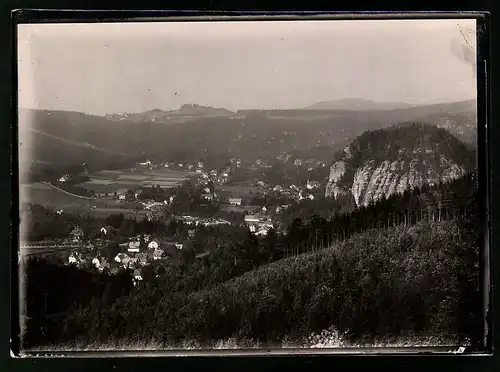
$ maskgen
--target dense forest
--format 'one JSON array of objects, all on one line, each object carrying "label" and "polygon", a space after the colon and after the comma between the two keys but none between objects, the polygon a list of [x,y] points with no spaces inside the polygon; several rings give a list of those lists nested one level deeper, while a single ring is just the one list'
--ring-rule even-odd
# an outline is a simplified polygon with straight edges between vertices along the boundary
[{"label": "dense forest", "polygon": [[56,269],[52,263],[36,260],[27,262],[27,297],[33,298],[26,309],[30,322],[23,342],[26,348],[48,345],[86,346],[93,344],[122,346],[151,340],[166,347],[192,341],[207,346],[222,340],[233,339],[240,344],[276,346],[286,338],[303,347],[310,334],[333,327],[352,342],[430,333],[478,346],[481,341],[482,318],[479,285],[479,251],[482,243],[478,228],[483,220],[478,207],[477,178],[474,173],[460,179],[432,188],[416,189],[349,213],[337,214],[327,219],[317,215],[305,219],[297,218],[286,228],[286,234],[279,234],[272,230],[265,238],[258,238],[242,230],[227,234],[202,259],[188,254],[181,260],[172,260],[147,266],[143,270],[143,281],[135,288],[127,287],[124,293],[111,296],[110,278],[94,273],[79,274],[82,279],[72,281],[72,290],[62,295],[60,287],[50,285],[49,280],[60,281],[60,275],[77,275],[74,268],[58,267],[63,272],[52,278],[44,272]]}]

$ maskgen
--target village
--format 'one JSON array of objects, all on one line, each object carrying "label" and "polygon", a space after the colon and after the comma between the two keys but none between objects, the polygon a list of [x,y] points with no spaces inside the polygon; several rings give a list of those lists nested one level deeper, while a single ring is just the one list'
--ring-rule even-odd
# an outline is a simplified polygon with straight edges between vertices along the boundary
[{"label": "village", "polygon": [[[110,226],[102,226],[98,234],[86,239],[81,228],[76,225],[68,238],[63,241],[42,244],[56,244],[63,245],[72,244],[77,247],[63,253],[65,264],[115,274],[122,269],[132,269],[134,284],[142,280],[142,268],[154,262],[177,259],[181,256],[185,244],[194,237],[198,228],[221,228],[233,226],[245,227],[251,233],[258,237],[265,237],[271,229],[280,230],[279,215],[293,204],[306,200],[314,200],[321,192],[321,183],[309,180],[303,185],[290,185],[270,184],[260,180],[247,180],[236,185],[231,182],[231,175],[241,169],[241,160],[232,157],[224,168],[207,170],[201,161],[191,164],[169,162],[153,163],[149,159],[128,170],[132,173],[145,169],[151,171],[159,168],[186,169],[192,172],[193,176],[188,179],[189,189],[184,182],[173,187],[162,187],[163,185],[140,185],[130,188],[121,187],[107,192],[96,192],[93,198],[111,200],[119,207],[126,207],[145,212],[145,220],[165,223],[166,216],[183,224],[187,229],[187,235],[170,238],[148,234],[138,234],[134,236],[120,236],[118,231]],[[255,169],[271,167],[264,162],[258,161],[251,166]],[[71,181],[71,176],[65,173],[58,181],[64,183]],[[224,218],[224,213],[240,215],[238,220]],[[116,243],[113,254],[105,251],[112,243]],[[203,251],[196,254],[197,259],[204,257],[209,251]],[[200,212],[205,208],[214,211],[207,216]],[[303,162],[299,159],[294,162],[294,166],[301,166]],[[63,209],[57,209],[57,214],[65,213]],[[96,207],[91,205],[91,210]]]},{"label": "village", "polygon": [[[117,231],[111,226],[102,226],[98,234],[89,239],[84,239],[84,233],[81,227],[75,226],[68,237],[64,240],[39,243],[46,246],[55,245],[60,247],[71,246],[71,251],[61,251],[57,254],[63,258],[65,265],[73,265],[79,268],[93,269],[113,275],[118,273],[121,269],[133,270],[133,281],[135,285],[142,280],[142,268],[154,262],[160,263],[162,261],[179,259],[185,246],[195,235],[200,227],[208,228],[233,225],[229,222],[220,218],[203,218],[186,215],[174,217],[176,221],[181,222],[187,229],[186,234],[172,239],[164,236],[151,234],[139,234],[126,238],[120,238]],[[277,226],[267,208],[263,207],[260,211],[244,217],[244,224],[250,232],[260,237],[266,236],[270,229],[276,229]],[[209,251],[196,254],[195,258],[200,259],[207,255]],[[121,241],[114,248],[114,252],[110,252],[111,247],[117,240]],[[286,205],[278,208],[288,208]]]}]

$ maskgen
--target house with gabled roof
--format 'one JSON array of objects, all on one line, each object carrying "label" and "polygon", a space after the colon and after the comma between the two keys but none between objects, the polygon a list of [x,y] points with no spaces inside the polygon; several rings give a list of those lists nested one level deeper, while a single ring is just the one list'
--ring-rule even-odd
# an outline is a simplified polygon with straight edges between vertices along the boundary
[{"label": "house with gabled roof", "polygon": [[153,252],[153,260],[157,260],[162,258],[164,253],[165,252],[161,249],[155,249]]},{"label": "house with gabled roof", "polygon": [[148,249],[158,249],[159,247],[159,245],[157,241],[153,240],[152,241],[148,243]]},{"label": "house with gabled roof", "polygon": [[128,264],[130,260],[130,256],[124,253],[120,253],[116,255],[114,259],[115,261],[116,262],[121,264],[126,265]]},{"label": "house with gabled roof", "polygon": [[70,233],[70,235],[71,241],[75,243],[80,242],[83,240],[84,234],[82,228],[78,226],[76,226]]},{"label": "house with gabled roof", "polygon": [[131,253],[138,253],[140,250],[140,241],[132,241],[128,243],[128,252]]},{"label": "house with gabled roof", "polygon": [[142,273],[140,269],[135,269],[133,275],[133,280],[135,286],[138,282],[139,282],[143,280]]},{"label": "house with gabled roof", "polygon": [[240,206],[242,203],[242,198],[229,198],[229,204],[235,206]]}]

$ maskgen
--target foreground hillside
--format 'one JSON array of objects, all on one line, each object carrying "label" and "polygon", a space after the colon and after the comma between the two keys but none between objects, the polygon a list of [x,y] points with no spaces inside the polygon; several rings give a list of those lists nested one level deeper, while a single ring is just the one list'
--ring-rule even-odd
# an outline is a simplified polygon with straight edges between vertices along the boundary
[{"label": "foreground hillside", "polygon": [[338,197],[347,195],[353,197],[357,206],[366,205],[398,192],[402,192],[415,187],[420,187],[424,184],[433,185],[458,178],[476,167],[475,153],[448,131],[428,124],[416,123],[402,123],[388,128],[372,131],[368,131],[359,136],[350,144],[336,154],[330,169],[329,179],[325,191],[326,196]]},{"label": "foreground hillside", "polygon": [[[278,347],[284,345],[304,347],[323,342],[331,346],[341,338],[344,345],[416,338],[429,340],[428,335],[454,343],[478,340],[477,332],[481,329],[478,259],[479,250],[466,225],[454,220],[437,223],[421,222],[411,227],[399,226],[388,229],[373,229],[317,252],[279,260],[252,270],[250,265],[243,274],[222,273],[230,267],[212,260],[212,267],[195,278],[191,270],[180,271],[176,276],[170,269],[147,276],[142,284],[125,295],[117,293],[112,284],[107,286],[89,278],[89,286],[105,286],[106,291],[86,305],[45,320],[46,342],[60,345],[90,347],[137,345],[147,340],[160,347],[187,345],[210,346],[233,340],[227,345]],[[310,335],[327,330],[334,340],[310,339]],[[226,279],[220,282],[205,279],[207,275]],[[118,280],[127,280],[125,272]],[[37,279],[33,271],[28,278]]]}]

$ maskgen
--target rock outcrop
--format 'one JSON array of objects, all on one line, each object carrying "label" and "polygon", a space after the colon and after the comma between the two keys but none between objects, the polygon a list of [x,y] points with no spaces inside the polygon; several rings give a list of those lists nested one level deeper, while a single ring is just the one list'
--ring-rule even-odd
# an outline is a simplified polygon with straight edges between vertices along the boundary
[{"label": "rock outcrop", "polygon": [[357,138],[342,151],[337,154],[333,163],[330,168],[330,173],[325,192],[326,197],[336,197],[349,194],[353,196],[357,206],[365,206],[384,197],[426,184],[431,185],[456,179],[475,167],[475,154],[456,138],[445,130],[423,124],[404,124],[382,130],[366,132]]}]

